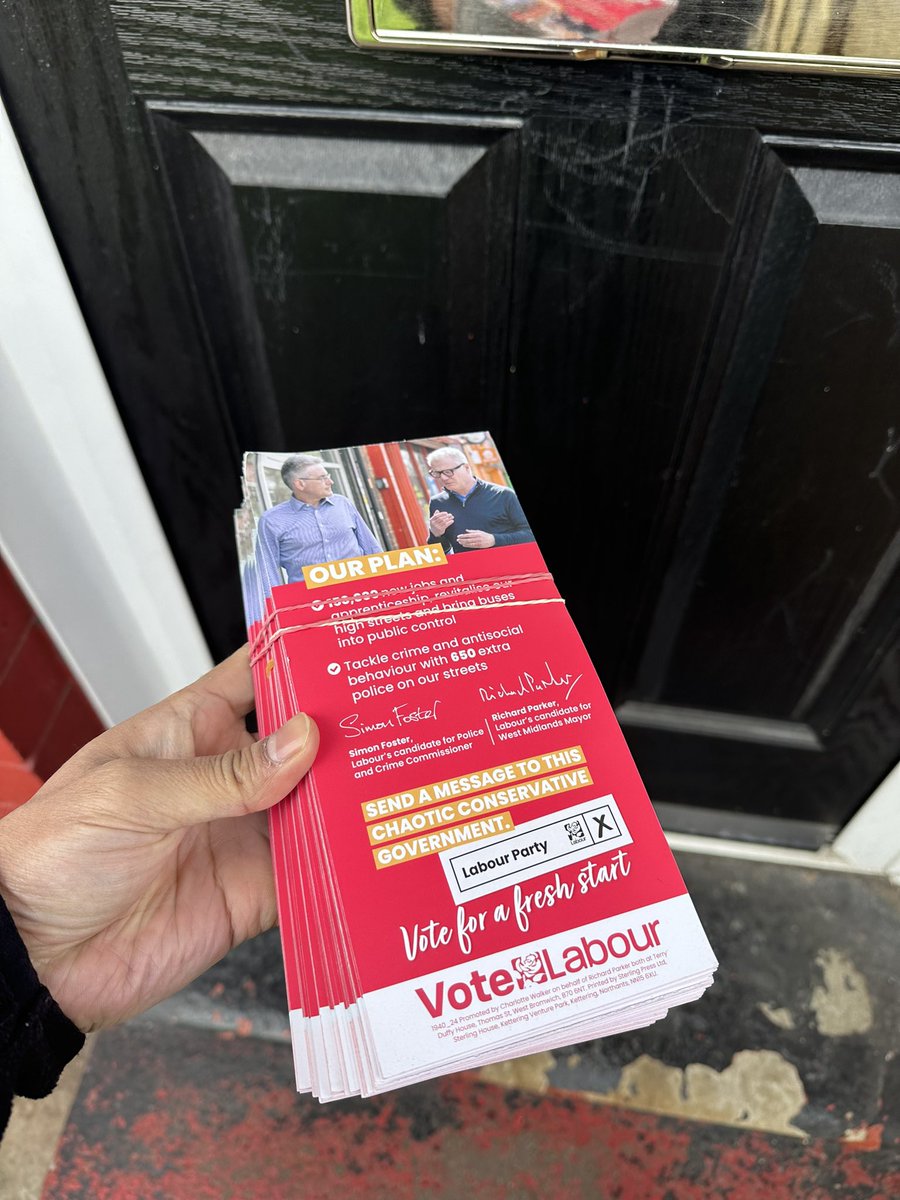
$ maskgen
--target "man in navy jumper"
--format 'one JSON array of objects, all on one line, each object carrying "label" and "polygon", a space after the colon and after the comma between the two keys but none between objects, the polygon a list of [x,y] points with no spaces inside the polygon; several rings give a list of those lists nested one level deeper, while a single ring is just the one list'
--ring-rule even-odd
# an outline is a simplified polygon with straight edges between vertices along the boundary
[{"label": "man in navy jumper", "polygon": [[428,454],[427,461],[430,475],[445,489],[429,501],[429,542],[440,542],[447,554],[535,541],[518,499],[512,489],[481,480],[474,476],[462,451],[454,447],[443,447]]}]

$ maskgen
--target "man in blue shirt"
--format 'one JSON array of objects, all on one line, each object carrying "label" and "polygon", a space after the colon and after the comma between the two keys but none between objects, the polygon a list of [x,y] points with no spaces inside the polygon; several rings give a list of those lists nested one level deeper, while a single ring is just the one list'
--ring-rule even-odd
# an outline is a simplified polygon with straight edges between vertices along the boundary
[{"label": "man in blue shirt", "polygon": [[521,505],[512,489],[475,478],[464,453],[456,447],[443,447],[430,453],[427,458],[429,473],[445,489],[429,501],[429,542],[440,542],[446,553],[456,553],[535,541]]},{"label": "man in blue shirt", "polygon": [[256,552],[260,581],[265,595],[284,582],[283,569],[289,583],[303,581],[302,567],[380,552],[382,548],[364,520],[346,497],[333,494],[332,482],[325,463],[318,455],[294,454],[286,458],[281,468],[282,478],[292,493],[291,498],[263,513],[258,522]]}]

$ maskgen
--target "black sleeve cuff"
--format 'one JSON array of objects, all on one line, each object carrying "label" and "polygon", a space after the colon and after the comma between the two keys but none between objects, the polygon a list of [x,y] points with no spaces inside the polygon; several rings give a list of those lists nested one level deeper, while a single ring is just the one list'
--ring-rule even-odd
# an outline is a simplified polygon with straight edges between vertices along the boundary
[{"label": "black sleeve cuff", "polygon": [[38,978],[19,934],[0,896],[0,1133],[6,1126],[13,1096],[20,1095],[31,1098],[42,1098],[53,1090],[65,1065],[79,1052],[85,1041],[84,1035],[63,1013]]}]

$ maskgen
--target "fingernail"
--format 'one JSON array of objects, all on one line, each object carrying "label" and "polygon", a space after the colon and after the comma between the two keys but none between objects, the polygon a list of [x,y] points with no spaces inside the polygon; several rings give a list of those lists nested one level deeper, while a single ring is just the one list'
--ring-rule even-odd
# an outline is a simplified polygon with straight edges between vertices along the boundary
[{"label": "fingernail", "polygon": [[270,761],[277,765],[281,765],[303,750],[308,740],[311,722],[307,714],[301,713],[291,719],[266,739],[265,749]]}]

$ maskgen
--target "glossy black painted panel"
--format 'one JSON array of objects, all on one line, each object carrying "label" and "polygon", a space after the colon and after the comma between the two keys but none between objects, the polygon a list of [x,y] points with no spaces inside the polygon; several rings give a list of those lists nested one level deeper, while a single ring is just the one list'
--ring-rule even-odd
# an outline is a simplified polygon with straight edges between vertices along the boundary
[{"label": "glossy black painted panel", "polygon": [[802,716],[826,681],[818,678],[822,661],[850,619],[860,621],[859,600],[872,583],[872,605],[893,571],[889,567],[880,582],[872,582],[897,534],[900,464],[895,443],[900,435],[900,342],[897,335],[896,288],[900,263],[900,230],[831,226],[819,227],[804,273],[803,285],[794,300],[729,485],[728,496],[687,612],[662,696],[669,702],[787,719]]},{"label": "glossy black painted panel", "polygon": [[[285,444],[297,446],[333,445],[425,434],[445,428],[450,413],[454,428],[496,427],[506,383],[510,267],[515,200],[516,134],[507,130],[447,123],[282,119],[262,129],[231,128],[199,117],[196,123],[182,118],[180,130],[192,129],[194,146],[172,143],[172,171],[181,173],[184,156],[210,156],[232,183],[231,205],[243,239],[235,254],[244,261]],[[233,317],[220,312],[214,317],[224,342]],[[192,229],[184,229],[188,247],[196,240]],[[173,122],[161,114],[156,121],[165,128]]]}]

